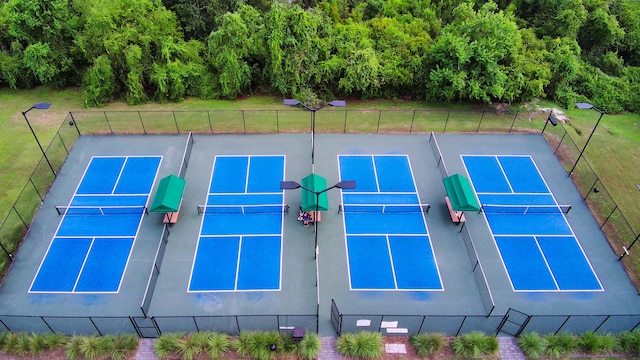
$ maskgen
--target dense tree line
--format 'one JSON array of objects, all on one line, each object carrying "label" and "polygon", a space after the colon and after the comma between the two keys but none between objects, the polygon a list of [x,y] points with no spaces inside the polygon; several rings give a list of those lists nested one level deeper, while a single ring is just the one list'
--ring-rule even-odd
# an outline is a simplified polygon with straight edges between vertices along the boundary
[{"label": "dense tree line", "polygon": [[44,84],[59,87],[81,85],[87,107],[99,106],[121,98],[134,105],[150,101],[179,101],[188,95],[203,98],[232,98],[251,93],[270,93],[307,99],[328,98],[409,98],[419,100],[458,102],[518,102],[547,97],[567,106],[579,100],[590,101],[609,111],[640,111],[640,2],[624,0],[485,0],[295,0],[291,1],[247,0],[0,0],[0,86],[18,89]]}]

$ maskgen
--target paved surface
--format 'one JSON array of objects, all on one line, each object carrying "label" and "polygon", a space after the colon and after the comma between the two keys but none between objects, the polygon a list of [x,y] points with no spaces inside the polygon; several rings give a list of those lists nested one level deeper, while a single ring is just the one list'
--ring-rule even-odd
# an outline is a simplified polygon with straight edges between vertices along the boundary
[{"label": "paved surface", "polygon": [[321,349],[318,355],[318,360],[332,360],[341,359],[341,355],[336,350],[335,346],[337,339],[336,337],[321,337]]},{"label": "paved surface", "polygon": [[516,337],[504,336],[497,337],[499,348],[499,353],[502,360],[524,360],[526,359],[523,353],[520,349],[517,343]]},{"label": "paved surface", "polygon": [[135,360],[156,360],[159,358],[154,354],[154,349],[155,339],[148,339],[146,338],[141,340]]}]

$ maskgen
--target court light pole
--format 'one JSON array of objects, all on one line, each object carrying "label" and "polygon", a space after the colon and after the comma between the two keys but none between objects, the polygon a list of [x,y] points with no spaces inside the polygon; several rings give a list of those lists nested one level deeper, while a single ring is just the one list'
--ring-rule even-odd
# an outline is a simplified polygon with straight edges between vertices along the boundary
[{"label": "court light pole", "polygon": [[578,157],[572,168],[569,173],[569,176],[571,176],[577,166],[577,165],[589,143],[597,128],[603,116],[606,112],[597,108],[593,105],[588,103],[576,103],[576,108],[584,110],[592,109],[600,113],[600,115],[587,140]]},{"label": "court light pole", "polygon": [[33,109],[45,110],[50,107],[50,103],[37,103],[27,110],[22,112],[22,114],[29,128],[30,129],[43,156],[55,177],[57,176],[56,172],[53,167],[46,154],[38,138],[37,137],[35,132],[28,119],[26,114]]},{"label": "court light pole", "polygon": [[314,108],[307,105],[297,100],[293,99],[284,99],[284,105],[295,106],[301,106],[312,113],[312,140],[311,138],[312,146],[312,151],[311,155],[312,161],[312,174],[314,169],[315,161],[314,159],[315,155],[315,138],[316,116],[316,112],[324,108],[329,106],[338,107],[346,107],[346,100],[334,100],[327,103],[319,107]]},{"label": "court light pole", "polygon": [[317,221],[319,210],[319,199],[321,194],[335,188],[348,189],[353,189],[357,186],[355,180],[343,180],[332,186],[320,191],[315,191],[304,186],[297,182],[293,181],[281,181],[280,185],[280,189],[285,190],[291,190],[300,188],[316,195],[316,210],[314,220],[314,243],[315,247],[314,258],[317,256],[318,236],[318,221]]}]

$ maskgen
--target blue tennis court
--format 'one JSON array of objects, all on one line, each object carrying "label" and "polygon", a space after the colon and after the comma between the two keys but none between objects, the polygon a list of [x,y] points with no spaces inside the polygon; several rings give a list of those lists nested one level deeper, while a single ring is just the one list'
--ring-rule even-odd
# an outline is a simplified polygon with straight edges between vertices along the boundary
[{"label": "blue tennis court", "polygon": [[462,158],[481,205],[490,229],[513,287],[514,291],[603,291],[602,286],[568,222],[562,205],[557,203],[531,156],[474,156],[466,155]]},{"label": "blue tennis court", "polygon": [[30,287],[30,292],[83,293],[109,293],[118,292],[124,272],[140,226],[162,157],[92,157],[70,203],[63,208],[62,219]]},{"label": "blue tennis court", "polygon": [[215,156],[206,204],[203,207],[203,216],[199,238],[190,278],[188,292],[280,290],[281,276],[282,242],[285,205],[283,192],[280,188],[280,181],[284,180],[285,158],[282,154],[272,156]]},{"label": "blue tennis court", "polygon": [[444,290],[430,240],[422,205],[415,184],[408,156],[404,155],[339,155],[338,159],[341,179],[355,180],[358,188],[342,191],[342,196],[350,286],[352,290]]}]

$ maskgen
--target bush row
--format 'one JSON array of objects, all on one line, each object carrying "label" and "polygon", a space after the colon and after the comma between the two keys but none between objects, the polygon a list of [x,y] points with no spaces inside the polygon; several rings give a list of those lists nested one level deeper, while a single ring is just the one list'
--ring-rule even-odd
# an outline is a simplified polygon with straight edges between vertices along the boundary
[{"label": "bush row", "polygon": [[564,333],[541,335],[534,332],[525,334],[519,337],[518,342],[521,349],[528,357],[549,357],[558,358],[574,352],[582,352],[595,355],[602,355],[616,353],[631,354],[640,354],[640,331],[634,331],[617,334],[596,334],[592,332],[586,332],[581,335],[572,335]]},{"label": "bush row", "polygon": [[70,337],[60,334],[41,334],[13,333],[5,332],[0,334],[0,349],[4,352],[9,354],[25,356],[26,355],[39,355],[47,351],[64,348],[68,359],[88,359],[109,358],[115,360],[121,360],[132,354],[137,350],[139,342],[138,337],[133,335],[108,335],[100,337],[96,336],[74,336]]},{"label": "bush row", "polygon": [[[271,332],[243,332],[236,338],[232,338],[227,335],[213,332],[203,332],[186,334],[178,333],[167,333],[159,337],[155,344],[156,355],[161,359],[176,358],[188,360],[204,356],[214,359],[223,357],[233,350],[241,357],[259,360],[273,360],[279,355],[292,355],[304,360],[316,359],[322,346],[319,337],[316,333],[307,333],[298,343],[289,335],[283,335],[276,331]],[[9,354],[24,356],[31,355],[42,355],[45,351],[64,349],[68,359],[98,359],[107,358],[115,360],[125,359],[137,350],[139,339],[133,335],[79,336],[70,337],[60,334],[33,334],[0,332],[0,350]],[[596,334],[591,332],[575,335],[564,333],[541,335],[534,332],[524,334],[518,338],[518,344],[528,358],[558,358],[579,352],[595,355],[617,354],[632,355],[640,354],[640,330],[618,334]],[[342,356],[373,359],[382,357],[384,353],[384,341],[381,333],[363,331],[359,333],[347,333],[340,336],[336,343],[336,348]],[[498,353],[497,337],[486,335],[480,331],[454,337],[448,345],[455,356],[472,357],[494,355]],[[410,335],[409,342],[419,356],[425,357],[442,351],[447,344],[446,335],[437,333]]]},{"label": "bush row", "polygon": [[178,357],[186,360],[190,360],[203,354],[207,355],[212,359],[216,359],[227,354],[230,350],[234,350],[241,356],[259,360],[267,360],[274,359],[279,354],[297,355],[302,359],[311,360],[317,357],[321,346],[319,336],[314,333],[307,333],[300,342],[295,342],[291,336],[283,335],[276,331],[270,332],[241,332],[238,338],[232,339],[227,335],[213,332],[204,332],[185,334],[170,333],[161,335],[155,345],[155,351],[157,356],[162,359]]}]

